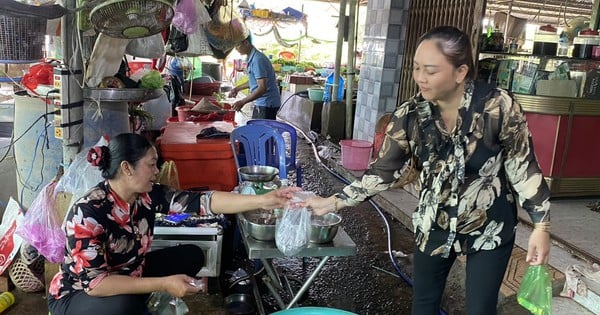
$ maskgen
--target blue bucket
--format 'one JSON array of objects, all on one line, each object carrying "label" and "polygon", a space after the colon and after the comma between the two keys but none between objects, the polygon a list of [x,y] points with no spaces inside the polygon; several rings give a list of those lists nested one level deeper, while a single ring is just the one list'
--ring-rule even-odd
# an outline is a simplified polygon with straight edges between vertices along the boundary
[{"label": "blue bucket", "polygon": [[293,308],[286,310],[282,310],[271,314],[273,315],[356,315],[358,314],[346,311],[337,309],[324,307],[299,307],[297,308]]},{"label": "blue bucket", "polygon": [[[330,94],[333,87],[334,79],[334,72],[327,77],[324,91],[324,95],[323,100],[328,103],[328,102],[332,101],[332,98]],[[337,101],[339,101],[343,100],[344,92],[344,80],[341,75],[339,78],[339,82],[337,96]]]}]

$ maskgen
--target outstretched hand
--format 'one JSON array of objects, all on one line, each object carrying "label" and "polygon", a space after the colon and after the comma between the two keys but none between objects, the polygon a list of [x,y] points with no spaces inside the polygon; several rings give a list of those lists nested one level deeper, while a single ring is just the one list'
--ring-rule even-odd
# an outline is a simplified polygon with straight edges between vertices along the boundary
[{"label": "outstretched hand", "polygon": [[330,212],[334,212],[338,210],[336,207],[336,197],[332,196],[325,198],[318,196],[309,199],[303,202],[302,206],[312,209],[312,212],[316,215],[323,215]]},{"label": "outstretched hand", "polygon": [[200,286],[194,285],[196,279],[192,277],[188,276],[184,274],[179,274],[165,277],[164,286],[164,290],[168,292],[172,296],[180,298],[186,295],[199,292],[203,288]]},{"label": "outstretched hand", "polygon": [[303,190],[299,187],[284,187],[286,188],[281,188],[270,192],[264,195],[264,199],[262,209],[269,210],[277,208],[281,208],[285,206],[293,197],[294,193]]}]

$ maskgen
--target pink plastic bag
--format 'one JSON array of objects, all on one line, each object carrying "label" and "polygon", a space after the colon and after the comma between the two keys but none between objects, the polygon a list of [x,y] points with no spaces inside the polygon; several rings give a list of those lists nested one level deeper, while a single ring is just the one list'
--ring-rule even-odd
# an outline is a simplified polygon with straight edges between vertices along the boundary
[{"label": "pink plastic bag", "polygon": [[196,32],[199,28],[202,23],[201,18],[199,15],[198,6],[202,5],[195,0],[180,0],[176,6],[174,10],[174,16],[172,22],[173,26],[174,26],[183,33],[188,35]]},{"label": "pink plastic bag", "polygon": [[37,249],[39,253],[52,263],[62,262],[64,258],[64,251],[66,240],[66,236],[61,227],[61,219],[58,218],[55,205],[56,199],[54,193],[54,189],[57,183],[53,181],[44,187],[37,196],[25,214],[22,225],[18,226],[16,232],[23,240]]}]

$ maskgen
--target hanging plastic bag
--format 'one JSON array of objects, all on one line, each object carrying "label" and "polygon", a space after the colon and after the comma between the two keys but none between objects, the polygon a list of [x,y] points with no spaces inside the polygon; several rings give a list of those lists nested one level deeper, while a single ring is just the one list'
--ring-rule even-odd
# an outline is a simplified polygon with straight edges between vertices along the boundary
[{"label": "hanging plastic bag", "polygon": [[284,210],[281,218],[276,221],[276,231],[275,240],[277,248],[286,256],[293,256],[297,254],[308,245],[310,236],[311,212],[306,208],[297,206],[296,204],[301,201],[312,197],[315,194],[311,192],[297,192]]},{"label": "hanging plastic bag", "polygon": [[157,177],[157,182],[163,185],[165,185],[175,189],[180,189],[180,186],[178,172],[174,161],[170,160],[165,162],[164,162]]},{"label": "hanging plastic bag", "polygon": [[30,67],[27,73],[22,77],[21,83],[26,87],[31,90],[35,90],[39,85],[53,85],[53,75],[54,67],[47,63],[40,63],[34,65]]},{"label": "hanging plastic bag", "polygon": [[520,305],[531,312],[535,315],[551,315],[552,307],[552,292],[551,279],[547,265],[537,265],[535,266],[529,266],[527,270],[517,294],[517,300]]},{"label": "hanging plastic bag", "polygon": [[184,51],[179,53],[178,55],[187,57],[208,56],[214,55],[213,54],[212,48],[211,48],[204,30],[200,28],[200,30],[193,34],[188,35],[188,48]]},{"label": "hanging plastic bag", "polygon": [[144,37],[131,40],[128,44],[125,51],[129,55],[142,58],[155,59],[162,57],[165,53],[165,44],[163,40],[162,35],[159,33],[146,37]]},{"label": "hanging plastic bag", "polygon": [[171,54],[171,55],[185,51],[188,47],[189,43],[188,36],[180,31],[176,27],[171,27],[168,38],[167,42],[166,49],[167,54]]},{"label": "hanging plastic bag", "polygon": [[66,240],[66,236],[61,227],[62,219],[58,217],[56,210],[56,201],[54,192],[57,182],[51,182],[44,187],[38,194],[25,214],[22,225],[18,226],[16,232],[19,235],[49,261],[53,263],[63,262],[64,257],[64,248]]},{"label": "hanging plastic bag", "polygon": [[211,14],[211,20],[205,27],[207,38],[211,46],[222,51],[228,51],[234,48],[242,41],[248,37],[250,33],[243,20],[235,11],[232,6],[221,6]]},{"label": "hanging plastic bag", "polygon": [[176,6],[174,10],[174,16],[171,24],[183,33],[188,35],[196,33],[200,29],[202,24],[208,23],[211,19],[206,8],[200,0],[181,0]]},{"label": "hanging plastic bag", "polygon": [[[98,167],[90,164],[87,160],[87,154],[90,148],[87,148],[78,153],[66,170],[64,175],[59,180],[55,189],[55,192],[66,192],[72,194],[71,201],[69,207],[70,208],[74,202],[84,195],[88,190],[104,180]],[[108,146],[108,140],[102,136],[95,146]]]},{"label": "hanging plastic bag", "polygon": [[95,43],[85,75],[85,82],[88,87],[98,87],[103,78],[114,76],[119,70],[120,65],[127,46],[130,40],[121,38],[114,38],[104,34],[105,33],[100,33]]}]

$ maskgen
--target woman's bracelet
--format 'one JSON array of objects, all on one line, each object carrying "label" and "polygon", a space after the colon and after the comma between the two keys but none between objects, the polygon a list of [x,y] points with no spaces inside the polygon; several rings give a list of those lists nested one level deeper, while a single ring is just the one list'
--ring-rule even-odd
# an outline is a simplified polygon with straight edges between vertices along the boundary
[{"label": "woman's bracelet", "polygon": [[538,223],[534,223],[534,230],[541,230],[546,232],[550,232],[551,225],[550,222],[542,222]]},{"label": "woman's bracelet", "polygon": [[338,198],[334,196],[334,212],[337,213],[338,209]]}]

